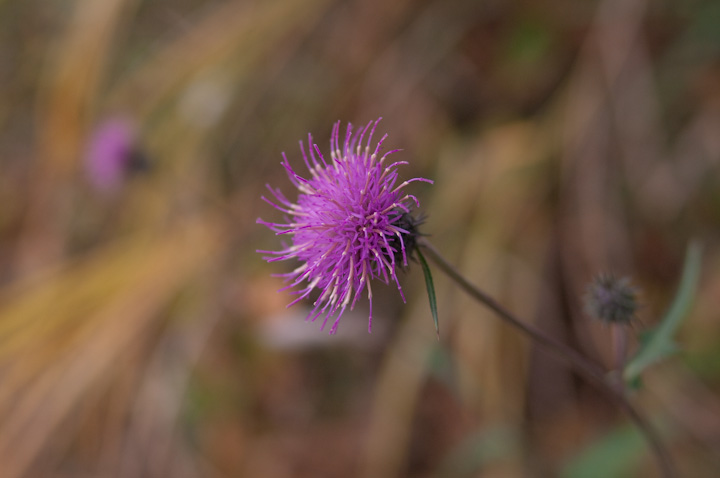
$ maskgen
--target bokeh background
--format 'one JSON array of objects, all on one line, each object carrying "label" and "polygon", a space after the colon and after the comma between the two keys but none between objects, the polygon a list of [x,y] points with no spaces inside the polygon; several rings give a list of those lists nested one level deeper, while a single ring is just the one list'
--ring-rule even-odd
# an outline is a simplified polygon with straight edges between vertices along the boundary
[{"label": "bokeh background", "polygon": [[629,276],[642,292],[642,306],[628,348],[637,348],[636,334],[656,323],[673,300],[689,240],[700,239],[704,249],[701,278],[694,305],[679,331],[680,353],[647,371],[631,399],[658,425],[683,477],[717,476],[720,471],[720,180],[720,3],[712,0],[667,1],[331,0],[4,0],[0,6],[0,477],[21,477],[591,477],[656,476],[657,470],[644,442],[622,414],[593,387],[466,297],[436,270],[441,332],[437,341],[419,268],[413,265],[401,278],[408,302],[403,304],[394,286],[375,286],[374,331],[368,335],[366,304],[345,315],[335,337],[304,321],[308,303],[285,309],[290,298],[271,274],[288,271],[292,264],[266,264],[255,249],[279,249],[280,239],[254,221],[280,219],[279,213],[260,200],[266,182],[294,195],[280,162],[283,150],[300,167],[298,141],[311,132],[324,152],[334,121],[364,124],[382,115],[381,130],[390,134],[385,146],[404,150],[394,157],[411,162],[401,174],[434,179],[435,185],[412,185],[428,217],[423,232],[470,278],[522,317],[611,369],[614,363],[612,331],[583,314],[584,285],[601,270]]}]

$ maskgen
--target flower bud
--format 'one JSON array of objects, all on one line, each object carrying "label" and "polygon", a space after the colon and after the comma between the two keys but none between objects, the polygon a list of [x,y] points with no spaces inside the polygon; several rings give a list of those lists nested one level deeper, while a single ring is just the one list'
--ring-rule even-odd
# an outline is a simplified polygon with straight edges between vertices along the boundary
[{"label": "flower bud", "polygon": [[588,314],[597,319],[607,323],[627,324],[634,318],[638,305],[636,298],[636,290],[630,284],[628,278],[617,278],[611,274],[601,274],[596,277],[593,282],[588,285],[585,297],[585,309]]}]

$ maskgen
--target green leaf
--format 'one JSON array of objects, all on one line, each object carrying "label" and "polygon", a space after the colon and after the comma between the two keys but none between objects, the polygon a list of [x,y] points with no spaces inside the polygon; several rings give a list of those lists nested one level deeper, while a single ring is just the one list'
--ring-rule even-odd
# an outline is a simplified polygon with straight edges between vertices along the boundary
[{"label": "green leaf", "polygon": [[506,426],[500,426],[483,429],[471,434],[457,445],[445,458],[434,475],[439,478],[454,478],[478,476],[483,469],[499,462],[514,462],[518,460],[521,453],[521,440],[518,432]]},{"label": "green leaf", "polygon": [[623,375],[626,383],[633,383],[645,369],[658,361],[671,355],[678,350],[673,338],[682,321],[687,315],[692,305],[699,278],[701,263],[701,248],[697,242],[692,242],[688,247],[679,287],[673,302],[671,306],[657,327],[644,336],[638,351],[625,367]]},{"label": "green leaf", "polygon": [[431,312],[432,313],[437,335],[439,341],[439,322],[438,318],[436,297],[432,275],[428,264],[419,247],[416,251],[423,270],[429,301]]},{"label": "green leaf", "polygon": [[593,443],[569,461],[563,469],[560,476],[564,478],[603,478],[608,477],[621,478],[637,476],[635,469],[645,450],[645,442],[639,432],[633,426],[625,425],[610,432],[606,435]]}]

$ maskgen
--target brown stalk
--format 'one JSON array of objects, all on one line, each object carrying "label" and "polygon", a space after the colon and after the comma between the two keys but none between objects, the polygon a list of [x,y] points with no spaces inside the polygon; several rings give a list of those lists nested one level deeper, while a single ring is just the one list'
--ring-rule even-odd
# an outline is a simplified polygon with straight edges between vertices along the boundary
[{"label": "brown stalk", "polygon": [[626,413],[646,439],[655,457],[662,476],[666,478],[674,478],[678,476],[670,454],[664,446],[657,432],[647,419],[636,409],[626,396],[623,389],[612,384],[608,379],[606,371],[596,363],[590,360],[572,348],[548,335],[531,325],[519,319],[488,295],[471,283],[451,264],[443,257],[431,243],[424,238],[418,238],[418,244],[445,274],[462,288],[469,295],[493,311],[504,321],[522,332],[554,355],[564,360],[590,382],[595,384],[613,402]]}]

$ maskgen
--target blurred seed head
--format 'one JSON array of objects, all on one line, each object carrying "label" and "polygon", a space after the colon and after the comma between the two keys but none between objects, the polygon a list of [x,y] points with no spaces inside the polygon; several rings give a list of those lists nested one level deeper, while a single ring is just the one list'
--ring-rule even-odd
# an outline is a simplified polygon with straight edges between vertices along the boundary
[{"label": "blurred seed head", "polygon": [[600,274],[588,285],[584,299],[586,312],[593,317],[606,323],[627,324],[633,320],[638,307],[636,289],[631,286],[628,278],[618,278],[611,274]]}]

